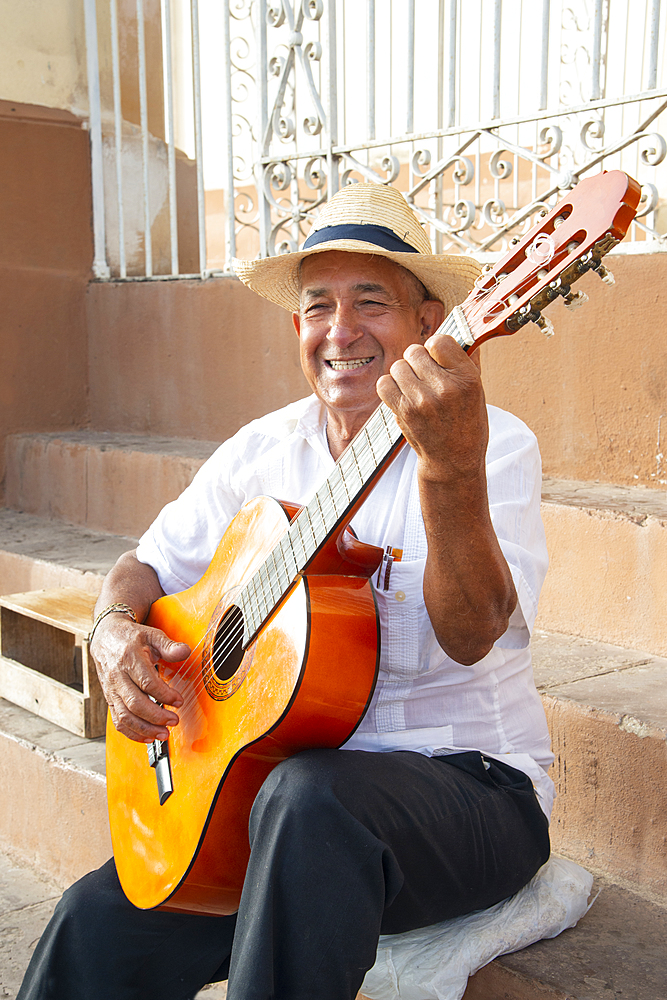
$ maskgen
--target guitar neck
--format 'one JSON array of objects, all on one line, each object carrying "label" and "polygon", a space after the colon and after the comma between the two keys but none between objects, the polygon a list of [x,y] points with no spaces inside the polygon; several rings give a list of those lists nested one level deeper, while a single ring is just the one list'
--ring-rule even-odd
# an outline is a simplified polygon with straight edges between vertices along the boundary
[{"label": "guitar neck", "polygon": [[[243,613],[244,621],[243,647],[247,646],[295,581],[330,537],[346,525],[370,492],[403,441],[403,437],[392,411],[381,402],[338,460],[332,473],[291,522],[287,531],[238,596],[237,603]],[[437,331],[449,334],[465,349],[473,342],[462,311],[457,306]]]}]

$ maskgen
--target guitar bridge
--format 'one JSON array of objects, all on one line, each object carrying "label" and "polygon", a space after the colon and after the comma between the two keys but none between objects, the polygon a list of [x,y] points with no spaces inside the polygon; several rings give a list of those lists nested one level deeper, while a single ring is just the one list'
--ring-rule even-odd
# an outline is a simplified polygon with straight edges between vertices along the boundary
[{"label": "guitar bridge", "polygon": [[147,746],[149,764],[155,771],[160,805],[164,804],[173,791],[173,785],[170,766],[168,747],[168,741],[155,740]]}]

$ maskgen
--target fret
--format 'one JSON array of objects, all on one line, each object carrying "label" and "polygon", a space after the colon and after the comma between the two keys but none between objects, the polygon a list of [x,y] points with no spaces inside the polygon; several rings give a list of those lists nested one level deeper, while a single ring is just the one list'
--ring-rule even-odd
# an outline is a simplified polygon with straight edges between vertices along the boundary
[{"label": "fret", "polygon": [[325,484],[327,488],[329,496],[329,500],[333,513],[333,521],[332,526],[337,522],[339,514],[338,509],[338,504],[335,496],[333,492],[331,484],[328,478]]},{"label": "fret", "polygon": [[280,540],[279,544],[283,555],[287,579],[290,584],[298,572],[298,567],[288,531]]},{"label": "fret", "polygon": [[355,449],[355,458],[363,478],[364,482],[368,481],[375,470],[377,466],[371,451],[368,446],[364,434]]},{"label": "fret", "polygon": [[340,470],[340,466],[338,470],[339,475],[338,476],[339,482],[343,489],[345,493],[346,499],[348,506],[351,502],[351,498],[346,481],[341,469]]},{"label": "fret", "polygon": [[278,569],[275,557],[275,548],[269,555],[266,561],[268,572],[268,576],[271,596],[277,601],[281,595],[278,579]]},{"label": "fret", "polygon": [[365,484],[368,478],[368,474],[364,469],[364,463],[362,454],[360,454],[360,450],[353,445],[351,450],[355,465],[361,484]]},{"label": "fret", "polygon": [[272,552],[272,557],[275,570],[274,580],[279,597],[285,592],[289,583],[281,547],[280,549],[280,541],[274,548]]},{"label": "fret", "polygon": [[[261,618],[264,608],[265,603],[263,599],[263,592],[258,593],[258,588],[259,578],[257,573],[253,575],[251,582],[253,588],[255,612],[254,617],[257,618]],[[257,622],[253,622],[254,627],[256,627],[258,623]]]},{"label": "fret", "polygon": [[309,513],[314,530],[314,534],[318,547],[325,538],[327,530],[323,512],[317,492],[308,506]]},{"label": "fret", "polygon": [[337,469],[336,474],[331,480],[332,488],[337,499],[336,500],[337,505],[342,515],[344,515],[350,500],[348,491],[346,490],[344,482]]},{"label": "fret", "polygon": [[346,489],[350,490],[352,496],[355,497],[364,483],[350,448],[342,457],[346,459],[345,464],[347,468],[345,468],[341,458],[341,472],[346,485]]},{"label": "fret", "polygon": [[292,542],[292,546],[295,553],[296,562],[299,570],[304,567],[308,557],[303,537],[301,531],[300,520],[298,516],[290,526],[289,533]]},{"label": "fret", "polygon": [[335,509],[331,502],[331,492],[328,485],[328,481],[327,480],[317,492],[316,499],[321,512],[325,529],[325,536],[335,525],[337,520]]},{"label": "fret", "polygon": [[259,624],[257,618],[256,609],[250,598],[249,588],[254,579],[253,577],[246,587],[240,592],[239,599],[239,605],[243,614],[244,622],[244,639],[252,635]]},{"label": "fret", "polygon": [[[305,507],[302,513],[304,521],[304,526],[307,526],[309,534],[307,548],[309,558],[314,553],[318,546],[318,542],[314,527],[311,518],[309,508]],[[310,538],[312,535],[312,544]]]},{"label": "fret", "polygon": [[364,426],[363,431],[364,437],[371,454],[373,462],[376,466],[379,464],[373,446],[373,442],[368,423]]},{"label": "fret", "polygon": [[294,560],[294,554],[287,535],[283,535],[279,542],[280,550],[282,557],[282,564],[283,576],[285,580],[285,588],[289,587],[296,574],[296,564]]},{"label": "fret", "polygon": [[258,573],[259,581],[261,589],[261,600],[263,612],[268,606],[267,595],[271,593],[271,581],[266,560],[260,567]]}]

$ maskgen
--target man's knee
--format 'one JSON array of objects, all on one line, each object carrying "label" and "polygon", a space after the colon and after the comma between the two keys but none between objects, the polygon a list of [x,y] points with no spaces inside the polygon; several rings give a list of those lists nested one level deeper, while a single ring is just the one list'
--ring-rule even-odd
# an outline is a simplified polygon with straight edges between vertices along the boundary
[{"label": "man's knee", "polygon": [[341,807],[339,790],[345,783],[341,774],[342,769],[341,751],[334,749],[315,749],[299,753],[282,762],[274,768],[263,784],[255,800],[250,817],[251,841],[261,821],[288,821],[292,815],[301,824],[308,815],[321,817]]}]

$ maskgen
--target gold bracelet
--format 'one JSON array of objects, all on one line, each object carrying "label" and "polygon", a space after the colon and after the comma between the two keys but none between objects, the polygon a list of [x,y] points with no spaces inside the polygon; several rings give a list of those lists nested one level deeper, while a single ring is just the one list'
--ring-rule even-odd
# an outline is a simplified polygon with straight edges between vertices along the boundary
[{"label": "gold bracelet", "polygon": [[130,606],[123,603],[113,603],[102,610],[96,617],[91,630],[88,636],[88,642],[91,642],[96,629],[101,621],[110,613],[122,613],[128,615],[136,624],[137,620],[136,614]]}]

